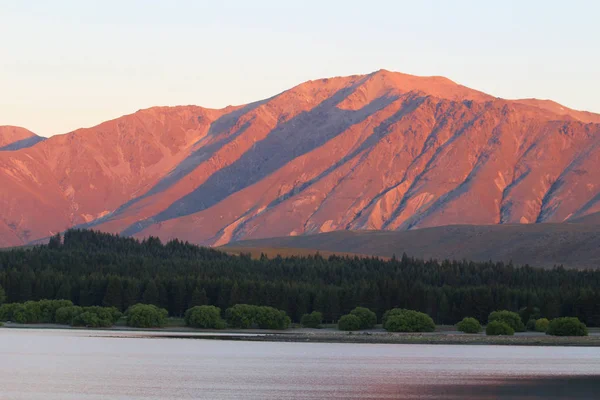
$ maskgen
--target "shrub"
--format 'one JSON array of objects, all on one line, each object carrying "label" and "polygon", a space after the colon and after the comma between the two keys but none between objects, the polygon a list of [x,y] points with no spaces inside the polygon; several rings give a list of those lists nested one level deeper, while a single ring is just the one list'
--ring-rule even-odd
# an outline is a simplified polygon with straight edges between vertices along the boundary
[{"label": "shrub", "polygon": [[431,318],[427,314],[412,310],[402,309],[397,308],[387,311],[382,318],[384,330],[385,329],[391,332],[431,332],[435,330],[435,324]]},{"label": "shrub", "polygon": [[18,323],[23,324],[39,323],[42,315],[42,311],[39,303],[34,301],[27,301],[20,306],[22,307],[18,307],[14,310],[13,317],[14,321]]},{"label": "shrub", "polygon": [[374,327],[377,323],[377,317],[375,313],[369,309],[364,307],[357,307],[351,311],[350,314],[355,316],[359,318],[361,322],[361,326],[360,329],[370,329]]},{"label": "shrub", "polygon": [[225,314],[228,325],[233,328],[244,329],[251,328],[254,323],[255,316],[256,310],[256,306],[249,305],[243,304],[236,304],[226,310]]},{"label": "shrub", "polygon": [[255,326],[261,329],[287,329],[291,321],[284,311],[265,306],[258,306],[243,304],[238,304],[227,309],[225,314],[228,325],[233,328],[243,329],[247,329]]},{"label": "shrub", "polygon": [[74,318],[83,312],[83,308],[78,306],[69,306],[63,307],[58,309],[55,314],[55,322],[59,324],[71,325]]},{"label": "shrub", "polygon": [[478,333],[482,331],[482,329],[481,325],[477,319],[468,317],[465,317],[462,321],[457,324],[457,329],[462,332],[472,334]]},{"label": "shrub", "polygon": [[41,313],[39,323],[52,323],[56,322],[55,318],[57,310],[61,308],[66,307],[73,306],[73,303],[69,300],[40,300],[38,303]]},{"label": "shrub", "polygon": [[555,336],[588,336],[588,331],[586,325],[577,318],[573,317],[565,317],[561,318],[557,318],[550,321],[548,328],[546,332],[547,334]]},{"label": "shrub", "polygon": [[131,327],[146,328],[153,328],[162,327],[166,325],[168,314],[167,310],[162,308],[156,307],[155,305],[143,304],[137,304],[130,307],[126,312],[127,320],[127,325]]},{"label": "shrub", "polygon": [[515,332],[513,328],[505,322],[496,320],[489,323],[486,328],[486,335],[491,336],[512,336]]},{"label": "shrub", "polygon": [[14,317],[16,312],[21,308],[23,308],[23,304],[17,303],[7,303],[0,306],[0,321],[14,321],[15,319]]},{"label": "shrub", "polygon": [[546,332],[548,329],[550,322],[547,318],[541,318],[535,321],[535,331],[540,332]]},{"label": "shrub", "polygon": [[5,304],[0,307],[0,320],[11,320],[20,323],[54,323],[56,311],[60,308],[74,305],[70,300],[41,300],[39,301],[29,301],[25,303],[19,303]]},{"label": "shrub", "polygon": [[91,311],[86,311],[77,315],[73,318],[71,322],[72,326],[97,327],[109,327],[113,325],[107,320],[103,320],[99,318],[98,314]]},{"label": "shrub", "polygon": [[535,319],[529,319],[526,325],[526,330],[529,331],[535,331],[535,324],[537,320]]},{"label": "shrub", "polygon": [[308,314],[304,314],[301,319],[301,325],[306,328],[319,328],[321,327],[322,319],[322,313],[317,311],[313,311],[312,313]]},{"label": "shrub", "polygon": [[255,322],[260,329],[273,329],[280,330],[287,329],[291,321],[284,311],[273,308],[271,307],[263,306],[257,308],[255,316]]},{"label": "shrub", "polygon": [[115,307],[109,307],[91,306],[81,308],[79,314],[74,314],[70,324],[73,326],[81,326],[97,328],[100,327],[111,327],[120,318],[121,314]]},{"label": "shrub", "polygon": [[496,321],[503,322],[510,326],[515,332],[525,332],[525,327],[520,317],[517,313],[505,310],[500,311],[495,311],[490,314],[488,318],[488,323]]},{"label": "shrub", "polygon": [[204,305],[205,306],[196,306],[189,309],[185,312],[184,320],[187,326],[206,329],[225,329],[225,323],[221,317],[221,309],[217,307]]},{"label": "shrub", "polygon": [[355,331],[361,329],[361,324],[362,322],[359,317],[351,314],[348,314],[341,317],[338,322],[338,329],[344,331]]}]

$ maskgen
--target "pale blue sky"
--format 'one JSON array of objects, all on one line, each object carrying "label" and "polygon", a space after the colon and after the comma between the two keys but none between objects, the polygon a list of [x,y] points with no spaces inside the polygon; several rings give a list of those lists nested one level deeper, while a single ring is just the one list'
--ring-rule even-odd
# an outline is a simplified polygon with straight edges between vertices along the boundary
[{"label": "pale blue sky", "polygon": [[0,124],[20,125],[46,136],[96,124],[149,106],[191,104],[217,108],[232,104],[241,104],[268,97],[309,79],[371,72],[382,68],[419,75],[442,75],[462,84],[505,98],[549,98],[573,108],[600,112],[600,1],[524,1],[432,1],[355,1],[349,0],[255,1],[56,0],[50,1],[0,0]]}]

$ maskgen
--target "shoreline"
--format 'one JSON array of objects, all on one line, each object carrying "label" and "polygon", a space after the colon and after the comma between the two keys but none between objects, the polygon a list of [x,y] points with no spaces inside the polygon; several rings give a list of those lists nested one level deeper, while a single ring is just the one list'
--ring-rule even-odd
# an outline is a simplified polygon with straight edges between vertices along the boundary
[{"label": "shoreline", "polygon": [[117,326],[109,328],[84,328],[53,324],[28,324],[24,325],[9,323],[0,328],[8,330],[16,329],[29,330],[68,330],[80,332],[96,332],[104,337],[121,338],[178,339],[228,340],[258,342],[320,343],[373,344],[417,344],[440,345],[494,345],[517,346],[558,346],[581,347],[600,347],[600,333],[592,332],[589,336],[581,337],[561,337],[530,333],[518,333],[513,336],[487,336],[483,334],[466,334],[452,331],[424,333],[391,333],[379,330],[375,331],[343,332],[326,329],[309,329],[303,328],[286,331],[277,331],[253,329],[247,330],[202,330],[182,327],[146,329]]}]

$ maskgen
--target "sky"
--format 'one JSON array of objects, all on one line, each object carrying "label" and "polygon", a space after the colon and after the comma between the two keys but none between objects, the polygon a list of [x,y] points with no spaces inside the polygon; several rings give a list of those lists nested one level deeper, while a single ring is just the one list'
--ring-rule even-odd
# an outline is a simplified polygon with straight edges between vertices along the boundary
[{"label": "sky", "polygon": [[594,0],[546,1],[524,1],[410,0],[379,1],[327,0],[277,1],[95,0],[0,0],[0,125],[22,126],[44,136],[68,132],[81,127],[88,127],[150,106],[191,104],[213,108],[247,103],[272,96],[307,80],[327,77],[369,73],[383,68],[418,75],[441,75],[465,85],[499,97],[551,99],[572,108],[600,112],[600,2]]}]

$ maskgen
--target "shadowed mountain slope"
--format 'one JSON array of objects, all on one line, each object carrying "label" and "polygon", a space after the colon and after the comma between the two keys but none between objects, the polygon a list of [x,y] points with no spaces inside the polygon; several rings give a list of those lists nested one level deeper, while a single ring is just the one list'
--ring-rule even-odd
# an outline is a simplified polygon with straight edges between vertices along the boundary
[{"label": "shadowed mountain slope", "polygon": [[304,254],[317,251],[337,253],[353,252],[358,254],[384,257],[401,256],[404,252],[410,256],[427,259],[432,258],[440,260],[447,259],[482,261],[501,261],[547,268],[557,265],[573,268],[600,268],[600,225],[583,223],[562,223],[560,224],[537,224],[473,226],[462,225],[427,228],[401,232],[381,231],[342,231],[294,237],[282,237],[233,242],[222,247],[223,250],[234,249],[238,252],[256,252],[260,253],[260,249],[268,249],[270,254]]},{"label": "shadowed mountain slope", "polygon": [[53,137],[30,148],[0,154],[0,245],[18,245],[37,240],[75,225],[141,237],[153,235],[166,239],[176,237],[199,244],[220,245],[236,240],[298,235],[343,230],[403,230],[458,224],[512,224],[557,223],[600,212],[600,115],[570,110],[552,102],[535,100],[502,100],[465,87],[441,77],[419,77],[382,70],[371,74],[309,81],[264,101],[214,111],[192,106],[150,108],[93,127]]}]

